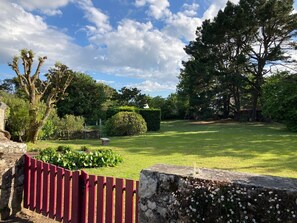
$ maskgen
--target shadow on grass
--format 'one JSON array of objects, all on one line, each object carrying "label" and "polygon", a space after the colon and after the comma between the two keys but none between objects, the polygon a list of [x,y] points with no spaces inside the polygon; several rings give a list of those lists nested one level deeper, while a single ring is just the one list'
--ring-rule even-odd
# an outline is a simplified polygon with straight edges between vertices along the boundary
[{"label": "shadow on grass", "polygon": [[[127,156],[143,155],[143,159],[154,159],[154,155],[159,161],[163,157],[173,156],[177,154],[182,158],[189,156],[197,157],[197,160],[207,158],[219,158],[217,161],[226,157],[237,159],[236,162],[243,162],[239,165],[236,165],[236,170],[262,169],[272,173],[278,173],[286,170],[293,171],[297,171],[297,134],[289,132],[281,125],[277,124],[249,123],[238,123],[234,122],[224,123],[196,123],[185,121],[170,121],[162,123],[162,130],[158,132],[151,132],[141,136],[125,137],[110,137],[111,140],[110,145],[104,148],[116,148],[117,151],[122,152]],[[94,148],[102,148],[100,139],[96,140],[84,140],[54,141],[58,145],[75,145],[76,147],[87,146]],[[222,169],[222,164],[213,163],[212,166],[217,166]],[[141,160],[135,160],[135,162],[141,162]],[[235,165],[229,165],[226,169],[230,167]]]}]

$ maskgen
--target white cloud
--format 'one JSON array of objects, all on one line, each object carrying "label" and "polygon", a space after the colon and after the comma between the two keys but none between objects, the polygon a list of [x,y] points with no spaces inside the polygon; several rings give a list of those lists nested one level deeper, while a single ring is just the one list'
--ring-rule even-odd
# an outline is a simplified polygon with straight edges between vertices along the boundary
[{"label": "white cloud", "polygon": [[177,81],[176,77],[179,71],[181,60],[185,55],[184,50],[183,52],[184,43],[178,39],[166,35],[153,27],[151,23],[141,23],[131,20],[124,20],[119,25],[116,30],[110,32],[103,36],[94,36],[91,38],[94,44],[98,46],[103,44],[106,46],[96,52],[100,54],[98,61],[99,66],[104,67],[106,72],[116,73],[120,75],[149,79],[157,79],[161,81],[167,80],[172,80]]},{"label": "white cloud", "polygon": [[94,33],[98,33],[103,34],[111,30],[112,30],[112,28],[109,23],[109,17],[103,13],[100,9],[94,7],[94,6],[91,0],[78,0],[77,3],[81,9],[83,9],[85,13],[85,17],[89,20],[88,21],[94,24],[96,29],[88,29],[92,26],[87,26],[88,30]]},{"label": "white cloud", "polygon": [[48,0],[44,1],[40,0],[16,0],[15,2],[17,3],[27,10],[31,10],[30,11],[37,9],[42,10],[40,11],[46,10],[50,10],[57,9],[61,7],[65,6],[72,0]]},{"label": "white cloud", "polygon": [[[224,8],[226,6],[227,0],[213,0],[213,1],[208,9],[204,12],[202,20],[209,19],[213,19],[217,14],[219,10]],[[237,3],[240,1],[238,0],[228,0],[233,3]]]},{"label": "white cloud", "polygon": [[42,17],[34,15],[25,11],[20,5],[4,2],[0,2],[0,7],[3,11],[0,15],[0,30],[2,34],[0,36],[0,44],[2,49],[0,52],[0,61],[5,64],[10,61],[13,56],[19,53],[18,50],[25,48],[32,49],[40,55],[47,55],[49,59],[45,64],[45,66],[52,66],[56,60],[58,60],[64,63],[69,62],[69,57],[77,51],[77,50],[81,48],[71,43],[72,39],[63,33],[47,26]]},{"label": "white cloud", "polygon": [[97,83],[109,84],[113,84],[116,82],[114,81],[100,80],[96,80]]},{"label": "white cloud", "polygon": [[202,25],[202,21],[200,18],[194,17],[190,17],[185,14],[181,12],[178,13],[171,16],[166,20],[166,24],[167,24],[164,29],[165,33],[171,36],[178,38],[183,38],[189,41],[194,40],[195,36],[196,38],[195,32],[198,26]]},{"label": "white cloud", "polygon": [[46,15],[51,16],[62,15],[63,14],[61,10],[53,9],[45,9],[47,10],[42,10],[42,14],[43,13]]},{"label": "white cloud", "polygon": [[147,12],[148,15],[154,17],[152,18],[159,19],[164,18],[168,16],[170,16],[171,13],[169,9],[170,4],[168,0],[136,0],[134,4],[138,7],[142,7],[146,5],[149,5],[149,9]]},{"label": "white cloud", "polygon": [[182,6],[183,10],[183,14],[190,17],[193,17],[197,15],[197,10],[199,7],[199,5],[195,3],[189,4],[186,3]]},{"label": "white cloud", "polygon": [[155,92],[172,90],[172,91],[176,90],[176,83],[174,82],[169,83],[161,84],[155,81],[148,81],[148,80],[141,83],[129,85],[128,87],[136,87],[146,93],[150,93]]}]

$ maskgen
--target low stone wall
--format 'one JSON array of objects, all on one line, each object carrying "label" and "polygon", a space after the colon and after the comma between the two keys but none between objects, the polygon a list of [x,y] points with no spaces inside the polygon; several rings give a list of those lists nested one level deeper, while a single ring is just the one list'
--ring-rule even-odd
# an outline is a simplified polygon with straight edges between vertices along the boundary
[{"label": "low stone wall", "polygon": [[24,171],[24,158],[23,156],[26,150],[26,144],[16,143],[9,140],[4,137],[0,137],[0,220],[4,220],[11,216],[16,214],[17,212],[21,210],[22,198],[23,191]]},{"label": "low stone wall", "polygon": [[139,192],[139,222],[144,222],[163,223],[168,222],[172,223],[177,222],[218,222],[222,223],[233,222],[259,222],[263,223],[280,222],[285,222],[290,223],[297,222],[297,179],[293,179],[240,173],[225,171],[206,169],[195,169],[190,167],[186,167],[162,165],[156,165],[141,172]]}]

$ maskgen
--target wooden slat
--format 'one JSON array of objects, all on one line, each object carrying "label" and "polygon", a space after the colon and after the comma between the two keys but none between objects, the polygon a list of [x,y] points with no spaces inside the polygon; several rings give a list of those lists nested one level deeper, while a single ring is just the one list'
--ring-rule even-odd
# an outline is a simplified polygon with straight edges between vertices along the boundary
[{"label": "wooden slat", "polygon": [[126,189],[125,206],[125,222],[127,222],[132,223],[134,220],[134,198],[133,194],[134,188],[134,181],[132,180],[126,180]]},{"label": "wooden slat", "polygon": [[98,176],[97,179],[97,213],[96,222],[99,223],[104,223],[104,194],[105,180],[103,176]]},{"label": "wooden slat", "polygon": [[79,181],[79,171],[76,171],[72,173],[72,199],[71,216],[71,223],[80,223],[80,198]]},{"label": "wooden slat", "polygon": [[113,215],[114,203],[113,188],[114,182],[114,178],[110,177],[106,177],[106,203],[105,218],[105,222],[108,223],[112,223],[113,221]]},{"label": "wooden slat", "polygon": [[85,171],[81,171],[81,186],[80,184],[81,190],[81,200],[80,198],[81,206],[81,223],[87,223],[87,208],[88,188],[88,175]]},{"label": "wooden slat", "polygon": [[56,187],[56,175],[57,167],[54,165],[50,165],[50,192],[49,209],[49,217],[53,219],[54,219],[56,215],[56,192],[57,194]]},{"label": "wooden slat", "polygon": [[61,221],[63,216],[62,214],[63,206],[63,192],[64,184],[63,175],[64,171],[63,168],[59,167],[57,169],[57,189],[56,206],[56,220]]},{"label": "wooden slat", "polygon": [[37,213],[41,213],[42,207],[42,196],[43,180],[43,168],[42,161],[38,160],[37,163],[37,174],[36,191],[36,211]]},{"label": "wooden slat", "polygon": [[35,159],[31,159],[30,172],[30,206],[30,210],[35,210],[36,206],[36,178],[37,174],[36,165],[36,161]]},{"label": "wooden slat", "polygon": [[91,223],[95,223],[96,207],[95,199],[96,187],[96,176],[92,175],[90,175],[89,178],[89,200],[88,217],[88,222]]},{"label": "wooden slat", "polygon": [[116,181],[116,187],[115,185],[116,192],[116,196],[115,203],[116,201],[115,210],[115,222],[118,223],[122,223],[123,221],[123,194],[124,184],[124,180],[122,179],[117,178]]},{"label": "wooden slat", "polygon": [[66,223],[70,222],[71,218],[70,209],[70,201],[71,181],[71,172],[67,170],[64,170],[64,203],[63,218],[63,222]]},{"label": "wooden slat", "polygon": [[29,156],[25,155],[25,160],[24,177],[24,208],[28,208],[29,207],[29,203],[30,187],[30,164],[31,160]]},{"label": "wooden slat", "polygon": [[136,196],[136,202],[135,207],[136,205],[135,210],[135,223],[138,223],[138,217],[139,203],[139,191],[138,193],[139,189],[139,181],[136,181],[136,192],[135,190],[136,194],[133,196]]},{"label": "wooden slat", "polygon": [[46,216],[48,215],[48,210],[49,190],[49,164],[45,163],[43,163],[43,184],[42,201],[42,214]]}]

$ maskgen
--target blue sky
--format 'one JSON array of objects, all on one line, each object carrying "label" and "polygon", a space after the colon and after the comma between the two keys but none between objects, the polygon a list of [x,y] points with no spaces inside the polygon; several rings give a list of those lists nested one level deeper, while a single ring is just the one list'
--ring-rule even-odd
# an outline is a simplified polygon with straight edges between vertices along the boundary
[{"label": "blue sky", "polygon": [[[186,60],[187,56],[182,49],[187,43],[195,38],[195,31],[205,18],[211,19],[217,14],[218,10],[224,7],[227,0],[92,0],[52,0],[48,1],[36,0],[0,0],[0,27],[0,67],[1,79],[10,78],[15,75],[6,64],[23,48],[32,49],[39,56],[47,55],[48,59],[42,71],[46,72],[57,61],[64,63],[75,71],[83,72],[92,76],[95,80],[103,82],[117,89],[126,86],[139,88],[143,92],[152,96],[160,95],[165,96],[175,91],[182,60]],[[238,0],[231,0],[236,4]]]}]

